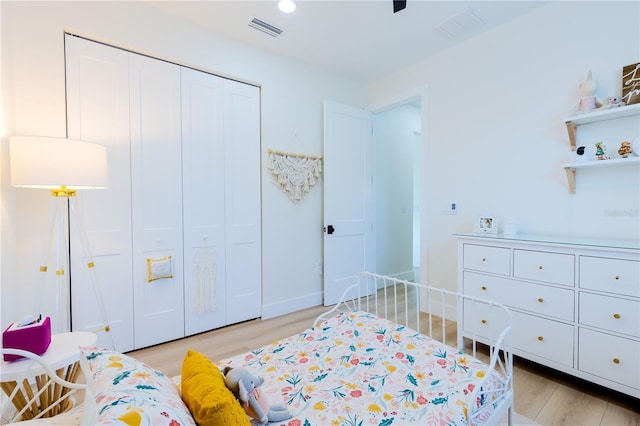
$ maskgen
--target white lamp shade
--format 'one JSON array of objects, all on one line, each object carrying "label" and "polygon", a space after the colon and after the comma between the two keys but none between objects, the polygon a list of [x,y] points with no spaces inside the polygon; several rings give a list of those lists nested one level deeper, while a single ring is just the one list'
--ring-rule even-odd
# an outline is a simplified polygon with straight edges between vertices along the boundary
[{"label": "white lamp shade", "polygon": [[37,188],[59,188],[64,185],[69,189],[89,189],[106,188],[108,180],[106,147],[98,144],[77,140],[48,137],[25,136],[25,137],[10,137],[10,156],[11,182],[13,186]]}]

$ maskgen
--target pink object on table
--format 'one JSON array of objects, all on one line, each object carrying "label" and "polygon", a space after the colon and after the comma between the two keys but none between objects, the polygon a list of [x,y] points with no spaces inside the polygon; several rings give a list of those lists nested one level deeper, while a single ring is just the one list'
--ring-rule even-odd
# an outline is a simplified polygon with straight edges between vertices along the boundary
[{"label": "pink object on table", "polygon": [[[20,322],[16,322],[11,325],[3,332],[2,339],[2,347],[25,350],[36,354],[41,355],[46,352],[51,342],[51,326],[49,317],[45,317],[44,319],[35,321],[30,324],[24,325]],[[24,357],[16,355],[4,354],[4,361],[15,361]]]}]

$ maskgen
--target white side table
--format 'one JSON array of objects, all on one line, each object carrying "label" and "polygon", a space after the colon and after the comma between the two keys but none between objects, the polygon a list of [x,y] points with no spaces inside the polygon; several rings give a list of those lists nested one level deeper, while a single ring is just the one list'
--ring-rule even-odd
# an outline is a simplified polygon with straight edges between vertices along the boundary
[{"label": "white side table", "polygon": [[[26,359],[11,362],[2,361],[0,365],[0,385],[7,396],[12,397],[12,402],[18,411],[29,405],[21,417],[23,421],[36,417],[51,405],[56,404],[41,417],[52,417],[72,408],[72,401],[68,398],[61,399],[72,390],[50,380],[44,370],[37,362]],[[94,345],[98,337],[93,333],[87,332],[71,332],[52,335],[50,346],[45,353],[41,355],[42,360],[61,378],[69,382],[75,383],[80,372],[79,361],[80,353],[78,347]],[[44,389],[40,396],[34,399],[34,394]],[[20,388],[16,393],[16,386]]]}]

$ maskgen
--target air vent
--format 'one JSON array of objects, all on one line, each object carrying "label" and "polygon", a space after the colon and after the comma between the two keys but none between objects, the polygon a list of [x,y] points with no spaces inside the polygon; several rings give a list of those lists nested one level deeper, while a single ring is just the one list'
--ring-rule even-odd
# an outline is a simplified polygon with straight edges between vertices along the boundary
[{"label": "air vent", "polygon": [[261,20],[257,18],[253,18],[251,22],[249,23],[249,27],[256,29],[265,33],[273,37],[279,36],[282,32],[282,30]]},{"label": "air vent", "polygon": [[465,36],[480,28],[485,25],[485,21],[473,10],[468,8],[463,11],[451,17],[436,27],[436,29],[448,39],[452,39]]}]

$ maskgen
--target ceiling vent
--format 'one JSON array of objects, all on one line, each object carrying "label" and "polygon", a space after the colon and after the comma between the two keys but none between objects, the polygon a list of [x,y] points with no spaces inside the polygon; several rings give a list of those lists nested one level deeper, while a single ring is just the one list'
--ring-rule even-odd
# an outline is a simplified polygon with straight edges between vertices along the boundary
[{"label": "ceiling vent", "polygon": [[479,29],[485,25],[485,21],[473,10],[468,8],[463,11],[451,17],[436,27],[439,32],[449,39],[459,38],[467,35]]},{"label": "ceiling vent", "polygon": [[249,23],[249,27],[256,29],[265,33],[273,37],[279,36],[282,32],[282,30],[257,18],[253,18],[251,22]]}]

